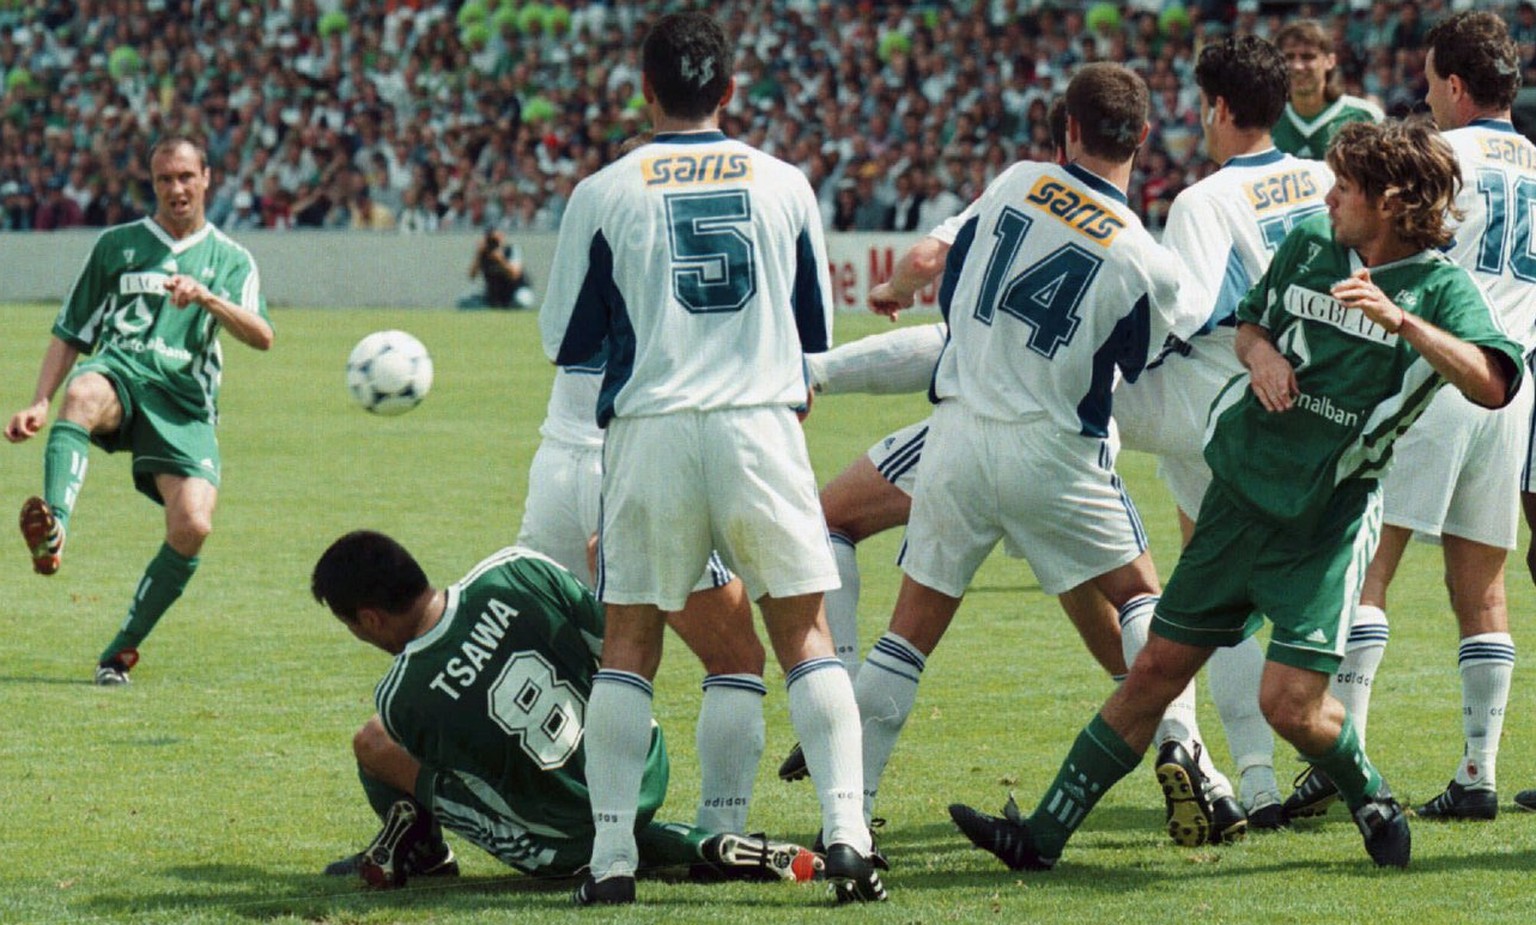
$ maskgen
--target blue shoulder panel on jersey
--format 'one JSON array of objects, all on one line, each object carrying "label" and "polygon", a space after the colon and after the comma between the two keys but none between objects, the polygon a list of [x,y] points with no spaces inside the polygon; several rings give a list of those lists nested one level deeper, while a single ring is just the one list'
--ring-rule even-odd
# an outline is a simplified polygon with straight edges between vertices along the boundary
[{"label": "blue shoulder panel on jersey", "polygon": [[826,325],[826,310],[819,281],[820,266],[808,230],[802,230],[797,240],[795,277],[791,294],[791,303],[802,350],[807,353],[820,353],[829,349],[831,337]]},{"label": "blue shoulder panel on jersey", "polygon": [[587,272],[577,296],[567,328],[555,361],[558,366],[577,366],[586,364],[601,350],[608,332],[610,303],[616,301],[621,304],[623,300],[614,281],[612,251],[600,229],[594,235],[589,248]]},{"label": "blue shoulder panel on jersey", "polygon": [[1240,257],[1237,249],[1234,245],[1229,251],[1221,288],[1214,302],[1211,314],[1197,333],[1202,334],[1208,333],[1218,326],[1235,326],[1236,322],[1235,314],[1238,303],[1251,287],[1253,283]]},{"label": "blue shoulder panel on jersey", "polygon": [[602,386],[599,393],[596,412],[597,426],[604,427],[614,417],[616,397],[632,376],[636,352],[636,338],[631,321],[628,316],[627,304],[616,290],[613,294],[614,301],[607,344],[607,363]]},{"label": "blue shoulder panel on jersey", "polygon": [[967,254],[973,243],[979,223],[979,216],[973,216],[960,229],[948,254],[938,296],[942,316],[948,323],[950,316],[951,302],[960,277]]},{"label": "blue shoulder panel on jersey", "polygon": [[1116,324],[1110,335],[1094,354],[1092,362],[1093,373],[1088,392],[1078,404],[1077,411],[1082,427],[1080,433],[1086,436],[1107,437],[1112,407],[1112,394],[1115,366],[1119,367],[1127,381],[1134,382],[1145,368],[1150,347],[1150,303],[1148,295],[1143,294],[1132,309]]}]

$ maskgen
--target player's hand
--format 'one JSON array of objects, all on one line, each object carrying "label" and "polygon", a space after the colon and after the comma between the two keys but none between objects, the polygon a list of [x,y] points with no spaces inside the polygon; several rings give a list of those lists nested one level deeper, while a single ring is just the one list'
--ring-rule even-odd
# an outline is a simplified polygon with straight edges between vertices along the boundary
[{"label": "player's hand", "polygon": [[795,409],[798,421],[802,423],[807,419],[811,411],[814,395],[814,389],[808,389],[805,402],[803,406]]},{"label": "player's hand", "polygon": [[1372,321],[1390,333],[1396,333],[1405,321],[1406,311],[1392,302],[1380,288],[1372,281],[1368,268],[1361,268],[1348,278],[1333,285],[1330,292],[1345,308],[1360,310]]},{"label": "player's hand", "polygon": [[1272,349],[1255,352],[1249,363],[1250,387],[1254,394],[1266,410],[1273,412],[1287,411],[1292,407],[1299,391],[1293,366],[1279,351]]},{"label": "player's hand", "polygon": [[166,284],[166,293],[175,308],[185,308],[193,304],[202,305],[206,299],[211,298],[211,293],[206,287],[189,276],[178,274],[171,277]]},{"label": "player's hand", "polygon": [[9,442],[20,443],[36,435],[46,423],[48,402],[39,402],[16,413],[8,423],[5,430],[5,437]]},{"label": "player's hand", "polygon": [[887,317],[893,322],[897,320],[900,311],[912,307],[915,301],[914,296],[901,294],[888,281],[879,284],[871,289],[868,298],[868,303],[871,311]]}]

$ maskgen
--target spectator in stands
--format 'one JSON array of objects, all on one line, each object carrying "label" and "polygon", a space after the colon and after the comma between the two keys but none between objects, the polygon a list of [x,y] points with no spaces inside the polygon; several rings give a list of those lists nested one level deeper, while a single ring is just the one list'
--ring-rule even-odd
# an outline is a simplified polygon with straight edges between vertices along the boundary
[{"label": "spectator in stands", "polygon": [[65,194],[63,180],[56,177],[47,180],[44,200],[37,208],[33,223],[34,230],[49,231],[79,226],[84,224],[83,212],[77,203]]},{"label": "spectator in stands", "polygon": [[458,301],[458,308],[524,309],[533,306],[534,298],[530,281],[526,275],[520,246],[508,243],[505,233],[495,228],[489,228],[477,246],[469,271],[470,279],[484,278],[483,292],[468,295]]}]

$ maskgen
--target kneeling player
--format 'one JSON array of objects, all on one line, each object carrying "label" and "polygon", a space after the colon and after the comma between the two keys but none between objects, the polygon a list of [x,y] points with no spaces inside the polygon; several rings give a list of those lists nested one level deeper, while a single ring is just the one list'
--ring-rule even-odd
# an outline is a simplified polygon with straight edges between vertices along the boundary
[{"label": "kneeling player", "polygon": [[[375,886],[400,885],[408,875],[454,875],[459,868],[440,831],[444,826],[527,874],[573,875],[590,857],[594,828],[585,775],[583,719],[603,636],[603,608],[569,572],[539,554],[513,547],[497,552],[448,588],[432,588],[417,562],[393,538],[360,530],[338,539],[321,557],[312,575],[312,591],[357,638],[397,656],[376,692],[377,713],[353,739],[363,787],[385,826],[364,852],[329,866],[328,874],[358,874]],[[654,725],[635,827],[643,861],[651,867],[698,865],[715,876],[770,880],[809,880],[820,861],[806,849],[753,836],[714,834],[689,826],[651,822],[666,793],[668,762],[660,728]]]}]

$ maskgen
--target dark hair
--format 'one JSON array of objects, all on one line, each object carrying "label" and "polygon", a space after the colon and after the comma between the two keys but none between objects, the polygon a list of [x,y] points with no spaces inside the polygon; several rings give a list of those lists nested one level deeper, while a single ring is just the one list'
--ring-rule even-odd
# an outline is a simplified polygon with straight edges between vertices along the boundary
[{"label": "dark hair", "polygon": [[[1283,27],[1275,34],[1273,42],[1283,55],[1285,46],[1293,43],[1312,48],[1320,54],[1336,54],[1333,39],[1321,23],[1314,19],[1293,20]],[[1334,67],[1325,74],[1324,89],[1325,99],[1330,103],[1343,94],[1339,84],[1337,60]]]},{"label": "dark hair", "polygon": [[150,152],[150,158],[151,162],[163,152],[168,152],[182,146],[186,146],[192,149],[197,156],[200,168],[207,168],[207,157],[205,149],[197,140],[185,135],[176,134],[167,136],[155,143]]},{"label": "dark hair", "polygon": [[1129,160],[1140,145],[1149,110],[1149,90],[1141,77],[1122,65],[1105,62],[1097,62],[1083,66],[1072,79],[1066,91],[1066,112],[1079,124],[1084,148],[1092,155],[1118,161]]},{"label": "dark hair", "polygon": [[1461,78],[1472,100],[1480,106],[1505,110],[1512,106],[1521,85],[1521,70],[1518,47],[1509,34],[1504,20],[1494,13],[1469,11],[1456,14],[1434,26],[1426,35],[1425,44],[1433,54],[1433,68],[1439,77],[1448,78],[1453,75]]},{"label": "dark hair", "polygon": [[1195,71],[1195,81],[1212,107],[1218,97],[1225,100],[1238,129],[1268,129],[1282,116],[1289,94],[1289,74],[1285,58],[1274,44],[1253,35],[1232,36],[1206,45],[1201,52]]},{"label": "dark hair", "polygon": [[663,112],[674,118],[697,120],[713,114],[720,105],[732,76],[734,64],[732,47],[720,23],[710,15],[699,12],[684,12],[666,15],[656,22],[644,41],[642,51],[642,69]]},{"label": "dark hair", "polygon": [[404,547],[388,536],[374,531],[360,530],[346,534],[334,542],[322,555],[314,567],[311,580],[311,591],[317,601],[328,606],[336,616],[346,622],[355,622],[360,607],[376,608],[391,613],[401,613],[430,588],[426,575],[416,561]]},{"label": "dark hair", "polygon": [[1058,96],[1051,102],[1047,115],[1047,120],[1052,144],[1059,157],[1066,151],[1066,104],[1064,96]]},{"label": "dark hair", "polygon": [[1395,203],[1393,229],[1403,240],[1422,248],[1442,248],[1454,237],[1446,216],[1459,221],[1461,214],[1453,205],[1462,181],[1455,153],[1425,117],[1404,120],[1389,120],[1383,123],[1355,122],[1341,127],[1329,146],[1325,161],[1334,172],[1360,188],[1370,202],[1377,202],[1385,198]]}]

